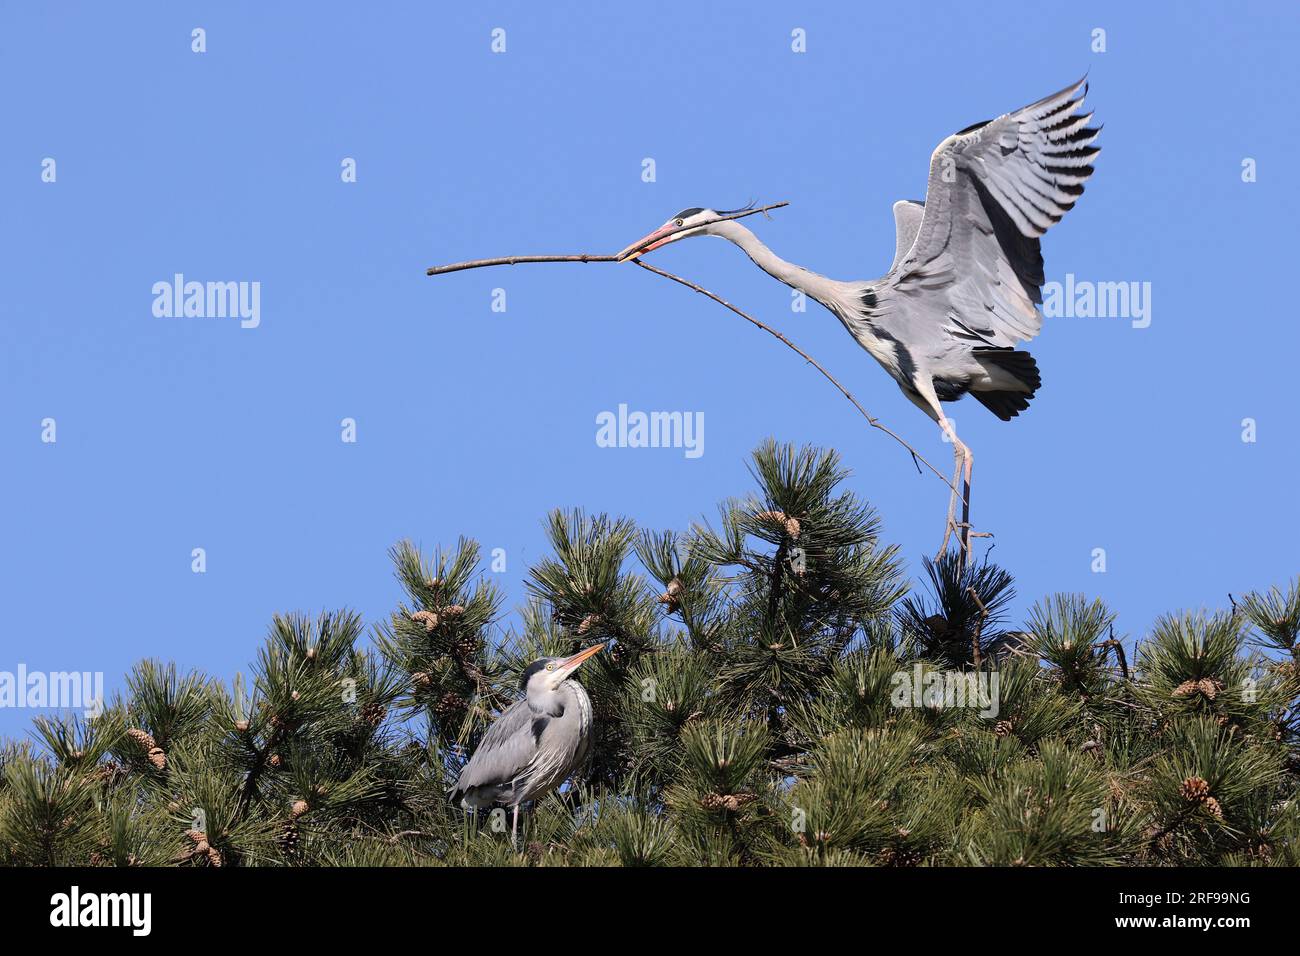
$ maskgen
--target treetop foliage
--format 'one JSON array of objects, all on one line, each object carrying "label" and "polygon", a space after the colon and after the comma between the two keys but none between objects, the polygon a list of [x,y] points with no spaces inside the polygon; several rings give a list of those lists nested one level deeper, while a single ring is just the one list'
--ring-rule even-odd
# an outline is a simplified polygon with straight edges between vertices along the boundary
[{"label": "treetop foliage", "polygon": [[[306,865],[1293,865],[1300,862],[1298,703],[1300,699],[1300,580],[1244,596],[1226,610],[1166,614],[1137,642],[1114,636],[1115,616],[1101,601],[1078,595],[1045,596],[1018,629],[1007,622],[1014,579],[987,560],[964,567],[952,553],[926,563],[921,591],[909,591],[898,549],[881,541],[877,512],[844,487],[845,472],[836,453],[767,442],[752,455],[753,494],[723,501],[716,516],[681,532],[640,529],[629,519],[556,510],[545,522],[552,552],[528,571],[528,604],[510,617],[472,539],[427,554],[404,540],[389,553],[404,597],[387,618],[369,627],[352,611],[276,615],[247,677],[227,682],[151,660],[139,663],[100,717],[37,717],[30,739],[0,748],[0,863],[11,865],[195,866]],[[571,654],[602,641],[609,645],[578,672],[595,710],[591,758],[568,785],[526,809],[518,848],[496,814],[470,815],[447,801],[452,782],[494,717],[520,696],[519,675],[536,657]]]}]

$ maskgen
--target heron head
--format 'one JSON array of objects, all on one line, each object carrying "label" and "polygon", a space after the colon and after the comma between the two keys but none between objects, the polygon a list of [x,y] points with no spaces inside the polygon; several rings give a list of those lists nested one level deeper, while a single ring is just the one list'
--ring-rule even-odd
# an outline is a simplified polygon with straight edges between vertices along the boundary
[{"label": "heron head", "polygon": [[527,667],[521,676],[521,687],[529,698],[532,698],[552,693],[586,661],[605,647],[604,643],[595,645],[569,657],[549,657],[536,660]]},{"label": "heron head", "polygon": [[753,202],[738,210],[720,211],[707,208],[693,207],[680,211],[655,230],[627,247],[616,256],[619,261],[632,261],[641,255],[678,240],[698,235],[709,235],[714,225],[721,221],[752,209]]}]

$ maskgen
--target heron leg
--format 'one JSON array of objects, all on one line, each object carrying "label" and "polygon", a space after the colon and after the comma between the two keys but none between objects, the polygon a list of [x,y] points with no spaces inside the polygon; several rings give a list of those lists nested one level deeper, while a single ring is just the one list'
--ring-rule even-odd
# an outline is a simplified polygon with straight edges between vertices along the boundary
[{"label": "heron leg", "polygon": [[[973,469],[973,452],[958,438],[952,423],[941,414],[938,422],[945,435],[954,447],[954,471],[951,483],[951,490],[943,540],[936,559],[946,551],[951,537],[956,533],[959,549],[959,560],[964,564],[970,550],[970,492]],[[959,500],[961,504],[961,521],[957,521],[957,507]]]},{"label": "heron leg", "polygon": [[[970,519],[969,509],[970,489],[970,478],[973,466],[973,456],[968,447],[958,438],[952,422],[946,418],[934,389],[932,379],[927,375],[919,373],[914,379],[912,388],[904,388],[904,392],[910,400],[929,415],[940,427],[943,433],[954,448],[954,471],[950,486],[951,491],[945,524],[944,538],[935,560],[946,552],[950,540],[955,531],[960,546],[959,557],[963,564],[969,551]],[[961,501],[961,522],[957,521],[957,509]]]},{"label": "heron leg", "polygon": [[[945,416],[929,375],[918,371],[912,382],[912,387],[902,389],[908,398],[936,422],[954,449],[954,474],[949,486],[951,491],[945,524],[944,538],[935,560],[946,552],[950,539],[956,534],[959,546],[959,560],[963,568],[969,554],[971,533],[970,514],[970,486],[973,469],[973,455],[968,447],[958,438],[953,424]],[[957,520],[958,502],[961,502],[961,521]]]},{"label": "heron leg", "polygon": [[964,462],[964,468],[962,490],[962,518],[960,526],[960,545],[963,565],[970,556],[971,550],[971,537],[972,531],[970,517],[971,496],[973,472],[973,454],[969,448],[963,444]]},{"label": "heron leg", "polygon": [[512,847],[517,847],[517,833],[519,809],[519,804],[516,803],[513,808],[511,837]]},{"label": "heron leg", "polygon": [[[963,461],[959,447],[954,440],[954,470],[950,485],[951,490],[946,519],[944,537],[936,559],[946,551],[952,532],[956,527],[957,507],[959,496],[958,492],[963,471]],[[944,419],[940,425],[948,424]]]}]

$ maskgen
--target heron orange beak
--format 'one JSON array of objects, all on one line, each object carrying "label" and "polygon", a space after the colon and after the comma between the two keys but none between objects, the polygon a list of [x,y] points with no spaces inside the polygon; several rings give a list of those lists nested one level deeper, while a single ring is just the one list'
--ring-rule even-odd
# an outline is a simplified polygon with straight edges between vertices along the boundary
[{"label": "heron orange beak", "polygon": [[593,646],[582,651],[565,660],[561,666],[561,672],[568,674],[575,670],[588,659],[603,649],[607,645],[602,643]]},{"label": "heron orange beak", "polygon": [[618,261],[631,261],[643,254],[654,250],[672,241],[674,235],[681,229],[670,223],[658,229],[630,245],[617,255]]}]

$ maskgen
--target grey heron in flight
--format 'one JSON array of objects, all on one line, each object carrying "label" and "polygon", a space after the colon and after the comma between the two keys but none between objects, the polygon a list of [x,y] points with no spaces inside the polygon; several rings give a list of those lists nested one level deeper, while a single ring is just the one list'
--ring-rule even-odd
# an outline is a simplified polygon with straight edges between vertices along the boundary
[{"label": "grey heron in flight", "polygon": [[[722,237],[739,246],[762,270],[824,305],[895,380],[905,395],[934,420],[954,447],[955,472],[943,545],[955,529],[964,554],[969,551],[969,500],[973,458],[941,407],[969,394],[1005,422],[1025,410],[1042,382],[1034,358],[1016,346],[1040,333],[1043,274],[1039,237],[1064,216],[1083,192],[1099,149],[1091,145],[1101,130],[1088,126],[1092,113],[1082,113],[1086,79],[1016,111],[971,126],[942,140],[931,156],[926,200],[895,202],[896,248],[892,266],[881,279],[836,281],[781,259],[733,217],[744,210],[685,209],[617,255],[624,262],[684,238],[701,235]],[[960,480],[964,504],[961,527],[954,521]]]},{"label": "grey heron in flight", "polygon": [[567,658],[547,657],[532,662],[521,674],[520,685],[525,697],[507,708],[492,725],[460,774],[450,800],[468,810],[501,806],[512,808],[512,844],[517,837],[519,804],[542,797],[562,784],[584,762],[589,751],[592,729],[592,706],[586,691],[571,677],[582,664],[605,647],[599,643]]}]

